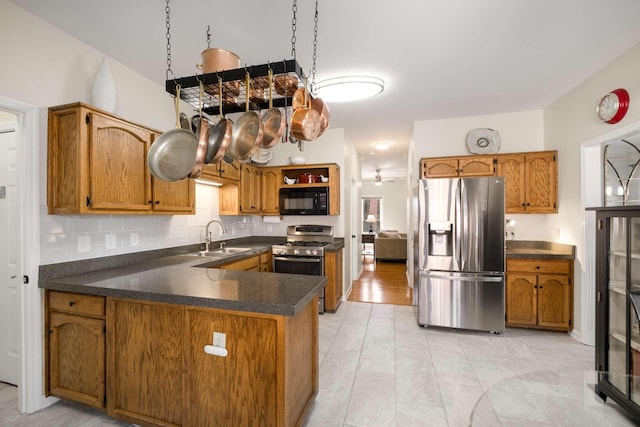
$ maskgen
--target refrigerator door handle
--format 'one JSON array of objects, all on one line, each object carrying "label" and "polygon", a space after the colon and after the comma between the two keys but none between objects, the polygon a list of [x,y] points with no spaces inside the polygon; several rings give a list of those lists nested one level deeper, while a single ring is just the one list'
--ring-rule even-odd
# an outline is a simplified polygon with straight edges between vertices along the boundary
[{"label": "refrigerator door handle", "polygon": [[504,278],[501,276],[454,276],[448,275],[434,274],[426,272],[420,272],[420,277],[426,277],[435,279],[454,280],[464,281],[483,282],[501,282]]},{"label": "refrigerator door handle", "polygon": [[461,190],[460,185],[461,181],[459,179],[456,190],[455,205],[455,233],[454,248],[453,248],[457,269],[462,269],[460,252],[462,247],[461,242],[462,238],[461,221],[461,205],[460,198]]},{"label": "refrigerator door handle", "polygon": [[469,223],[469,206],[468,193],[463,181],[461,179],[460,199],[461,201],[460,222],[462,230],[461,234],[460,263],[460,269],[464,270],[468,269],[468,261],[467,252],[469,249],[470,241],[469,232],[470,228]]}]

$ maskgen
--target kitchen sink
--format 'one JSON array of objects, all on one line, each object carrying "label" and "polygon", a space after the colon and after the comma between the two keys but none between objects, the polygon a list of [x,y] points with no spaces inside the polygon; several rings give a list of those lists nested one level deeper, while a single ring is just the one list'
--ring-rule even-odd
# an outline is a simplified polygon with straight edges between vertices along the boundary
[{"label": "kitchen sink", "polygon": [[226,247],[221,248],[213,249],[207,251],[201,251],[187,254],[190,255],[204,257],[217,257],[236,254],[249,251],[252,249],[250,248]]}]

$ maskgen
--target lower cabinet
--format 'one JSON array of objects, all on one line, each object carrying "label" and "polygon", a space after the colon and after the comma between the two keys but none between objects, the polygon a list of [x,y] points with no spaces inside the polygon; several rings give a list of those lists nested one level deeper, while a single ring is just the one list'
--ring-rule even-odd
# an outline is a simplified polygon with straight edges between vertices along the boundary
[{"label": "lower cabinet", "polygon": [[45,395],[52,395],[98,408],[105,408],[105,327],[104,298],[51,291],[47,291],[45,300],[47,308],[45,344],[48,348],[45,358]]},{"label": "lower cabinet", "polygon": [[[269,426],[285,427],[302,425],[318,391],[318,301],[317,296],[295,316],[285,316],[207,308],[107,297],[88,296],[47,290],[47,326],[50,332],[47,341],[47,394],[106,410],[109,416],[144,426],[232,426],[236,427]],[[213,332],[224,334],[226,355],[215,355],[205,351],[205,347],[213,345]]]},{"label": "lower cabinet", "polygon": [[568,331],[573,329],[572,321],[573,307],[573,289],[572,284],[573,260],[527,259],[508,259],[506,277],[506,325]]},{"label": "lower cabinet", "polygon": [[109,387],[107,402],[107,413],[111,416],[138,424],[148,425],[179,426],[185,425],[184,383],[186,380],[183,353],[184,307],[181,306],[110,298],[109,303],[108,353],[107,368]]},{"label": "lower cabinet", "polygon": [[336,311],[341,301],[343,284],[342,278],[343,264],[343,249],[340,249],[334,252],[325,251],[325,274],[328,279],[325,288],[325,311]]}]

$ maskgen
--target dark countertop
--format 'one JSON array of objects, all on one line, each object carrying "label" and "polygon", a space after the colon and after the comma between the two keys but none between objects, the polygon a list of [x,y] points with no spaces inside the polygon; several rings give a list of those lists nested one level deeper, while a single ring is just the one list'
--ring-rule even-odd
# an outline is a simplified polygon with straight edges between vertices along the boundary
[{"label": "dark countertop", "polygon": [[[96,295],[128,298],[159,302],[290,316],[296,314],[326,285],[327,277],[260,272],[235,271],[216,269],[216,266],[270,250],[270,243],[261,244],[254,242],[250,251],[228,256],[223,259],[193,256],[186,253],[197,251],[200,245],[146,252],[139,255],[129,254],[123,258],[119,256],[102,259],[80,261],[40,267],[39,288]],[[233,244],[234,248],[246,245]],[[136,262],[126,262],[127,258]]]},{"label": "dark countertop", "polygon": [[542,241],[526,241],[515,240],[511,241],[508,241],[506,247],[506,258],[527,259],[525,258],[562,259],[575,259],[575,246],[571,245]]}]

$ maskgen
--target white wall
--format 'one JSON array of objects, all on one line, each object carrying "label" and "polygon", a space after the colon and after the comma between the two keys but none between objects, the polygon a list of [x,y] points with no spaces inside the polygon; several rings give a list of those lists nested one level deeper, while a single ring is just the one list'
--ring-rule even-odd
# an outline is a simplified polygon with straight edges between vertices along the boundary
[{"label": "white wall", "polygon": [[[543,111],[538,110],[521,112],[414,122],[414,129],[413,162],[417,172],[420,159],[427,157],[470,155],[466,142],[467,133],[472,129],[481,128],[490,128],[498,131],[501,139],[501,147],[498,153],[523,152],[545,150],[544,131]],[[546,224],[550,215],[522,215],[508,215],[508,218],[516,219],[515,238],[519,240],[555,240],[554,232]],[[563,160],[560,155],[559,166],[563,166]]]},{"label": "white wall", "polygon": [[397,230],[402,233],[407,233],[407,185],[405,180],[398,180],[396,181],[384,181],[382,185],[378,186],[372,181],[363,181],[362,186],[362,196],[382,196],[381,226],[381,230]]},{"label": "white wall", "polygon": [[[581,166],[581,144],[613,132],[621,132],[624,128],[637,126],[640,121],[640,109],[634,107],[640,95],[640,81],[636,73],[640,66],[640,43],[621,55],[605,67],[544,110],[545,134],[545,146],[549,149],[557,149],[559,153],[559,214],[549,217],[549,228],[560,231],[560,241],[576,245],[576,253],[574,295],[575,330],[578,335],[584,330],[588,333],[593,333],[593,297],[594,283],[582,283],[582,276],[592,279],[595,266],[591,264],[593,247],[587,247],[582,232],[596,233],[594,229],[585,230],[584,206],[594,206],[587,202],[588,194],[582,194],[581,185],[581,175],[599,174],[600,164],[592,162]],[[596,106],[601,97],[612,90],[622,87],[630,93],[631,105],[625,118],[616,125],[606,124],[597,119],[595,112]],[[583,315],[588,323],[583,325]],[[585,335],[584,340],[591,339]]]},{"label": "white wall", "polygon": [[[209,187],[197,191],[197,209],[208,214],[192,216],[104,215],[48,215],[46,205],[47,133],[47,107],[80,101],[90,103],[90,87],[93,76],[104,55],[100,52],[5,0],[0,0],[0,45],[5,58],[0,76],[0,95],[40,107],[40,163],[39,174],[40,198],[41,264],[45,264],[203,242],[205,221],[218,216],[217,191]],[[175,117],[172,99],[164,88],[113,59],[107,58],[116,83],[118,100],[115,113],[124,118],[163,131],[175,127]],[[259,216],[223,217],[230,232],[227,238],[257,235],[284,235],[288,224],[309,222],[333,225],[335,236],[345,236],[342,217],[287,218],[280,224],[265,224]],[[341,129],[329,129],[321,138],[305,145],[305,154],[312,163],[328,162],[343,165],[344,134]],[[287,156],[300,154],[294,145],[278,144],[274,150],[274,158],[270,164],[287,164]],[[79,239],[90,238],[90,251],[79,252]],[[116,249],[106,249],[106,235],[116,235]],[[182,110],[189,113],[193,108],[182,102]]]}]

